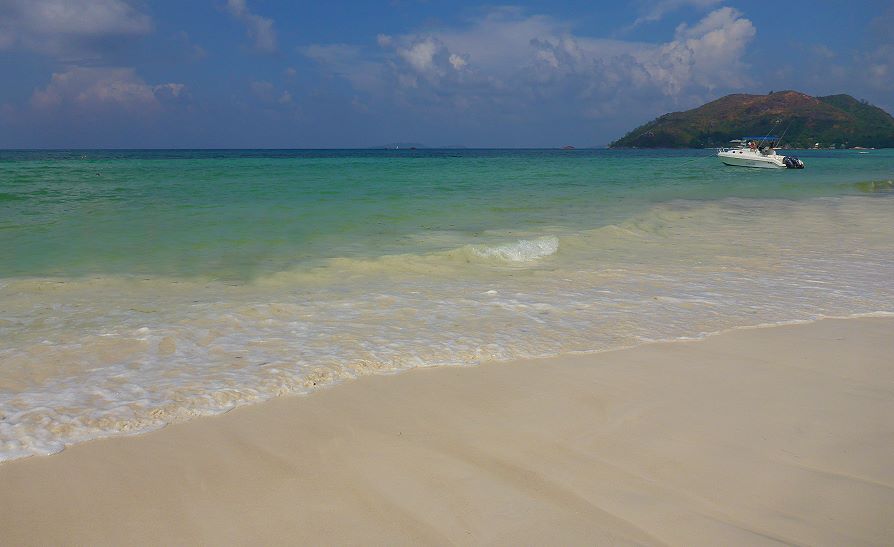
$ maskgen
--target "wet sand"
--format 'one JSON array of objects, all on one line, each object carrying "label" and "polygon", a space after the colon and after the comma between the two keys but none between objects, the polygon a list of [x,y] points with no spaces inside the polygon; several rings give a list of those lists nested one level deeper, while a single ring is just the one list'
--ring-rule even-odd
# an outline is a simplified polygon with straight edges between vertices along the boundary
[{"label": "wet sand", "polygon": [[361,379],[301,397],[290,397],[168,427],[148,435],[87,442],[50,457],[36,457],[0,464],[0,544],[464,544],[882,545],[894,543],[894,318],[862,318],[728,332],[702,341],[662,343],[614,352],[458,368],[443,367]]}]

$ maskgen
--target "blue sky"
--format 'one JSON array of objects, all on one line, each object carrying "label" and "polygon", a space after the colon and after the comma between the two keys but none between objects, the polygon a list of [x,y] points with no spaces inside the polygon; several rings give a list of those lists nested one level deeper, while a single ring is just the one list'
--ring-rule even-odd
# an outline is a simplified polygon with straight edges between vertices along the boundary
[{"label": "blue sky", "polygon": [[814,95],[847,93],[893,111],[894,95],[894,1],[726,2],[715,0],[642,0],[630,2],[534,1],[505,4],[411,0],[296,2],[276,0],[0,0],[0,147],[273,147],[296,148],[372,146],[395,142],[484,147],[600,146],[662,113],[690,108],[729,93],[795,89]]}]

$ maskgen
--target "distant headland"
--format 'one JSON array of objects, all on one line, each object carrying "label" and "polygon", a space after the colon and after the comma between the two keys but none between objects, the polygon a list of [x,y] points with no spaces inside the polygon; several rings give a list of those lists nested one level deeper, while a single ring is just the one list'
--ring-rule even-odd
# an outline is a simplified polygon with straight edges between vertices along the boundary
[{"label": "distant headland", "polygon": [[894,147],[894,118],[882,109],[844,94],[816,97],[789,90],[770,93],[766,95],[732,94],[690,110],[665,114],[646,124],[637,128],[609,145],[613,148],[699,148],[724,146],[731,140],[747,135],[783,134],[783,146],[794,148],[842,148],[863,147],[886,148]]}]

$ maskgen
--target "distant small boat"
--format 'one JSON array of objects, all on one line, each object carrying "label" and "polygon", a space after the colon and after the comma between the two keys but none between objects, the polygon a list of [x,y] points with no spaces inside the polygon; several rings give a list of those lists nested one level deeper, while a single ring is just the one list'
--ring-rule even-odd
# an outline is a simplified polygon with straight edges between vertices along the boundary
[{"label": "distant small boat", "polygon": [[776,153],[776,148],[779,138],[771,136],[763,137],[745,137],[731,141],[732,146],[719,149],[717,155],[725,165],[759,168],[804,169],[804,162],[794,156],[781,156]]}]

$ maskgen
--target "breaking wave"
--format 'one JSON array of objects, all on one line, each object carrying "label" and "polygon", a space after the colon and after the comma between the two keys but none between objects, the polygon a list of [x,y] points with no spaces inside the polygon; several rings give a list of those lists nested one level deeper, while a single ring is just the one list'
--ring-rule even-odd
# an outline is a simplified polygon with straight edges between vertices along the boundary
[{"label": "breaking wave", "polygon": [[618,224],[593,230],[483,233],[471,240],[437,239],[438,251],[331,259],[241,283],[209,279],[109,276],[52,278],[9,278],[0,280],[0,461],[56,451],[70,444],[100,437],[135,433],[281,395],[303,393],[358,376],[436,365],[455,365],[628,347],[657,340],[687,339],[730,328],[894,311],[894,242],[879,226],[889,225],[894,202],[882,195],[804,201],[729,199],[716,202],[677,202],[661,205]]},{"label": "breaking wave", "polygon": [[540,259],[557,253],[559,246],[559,239],[554,236],[546,236],[531,240],[522,239],[514,243],[496,246],[472,246],[473,254],[486,258],[495,258],[510,262],[526,262]]}]

